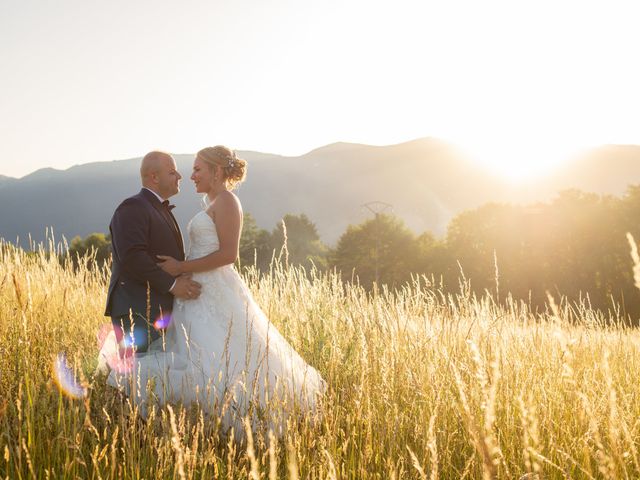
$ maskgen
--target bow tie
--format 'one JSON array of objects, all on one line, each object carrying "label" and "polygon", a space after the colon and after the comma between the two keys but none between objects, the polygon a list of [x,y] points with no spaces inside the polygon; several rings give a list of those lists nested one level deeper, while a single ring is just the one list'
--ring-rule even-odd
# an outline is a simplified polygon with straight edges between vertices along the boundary
[{"label": "bow tie", "polygon": [[167,211],[170,211],[175,208],[175,205],[171,204],[170,204],[168,200],[164,200],[161,204]]}]

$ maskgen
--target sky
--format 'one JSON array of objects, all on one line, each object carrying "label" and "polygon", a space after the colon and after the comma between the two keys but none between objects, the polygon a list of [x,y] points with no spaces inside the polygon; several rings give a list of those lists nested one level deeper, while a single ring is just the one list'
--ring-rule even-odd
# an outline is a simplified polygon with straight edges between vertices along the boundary
[{"label": "sky", "polygon": [[385,145],[433,136],[451,142],[497,174],[516,179],[544,173],[584,148],[610,143],[640,144],[640,67],[636,50],[640,44],[639,9],[633,1],[403,0],[257,0],[195,1],[0,0],[0,174],[19,178],[44,166],[65,169],[75,164],[137,157],[153,149],[190,154],[208,145],[225,144],[236,149],[295,155],[338,141]]}]

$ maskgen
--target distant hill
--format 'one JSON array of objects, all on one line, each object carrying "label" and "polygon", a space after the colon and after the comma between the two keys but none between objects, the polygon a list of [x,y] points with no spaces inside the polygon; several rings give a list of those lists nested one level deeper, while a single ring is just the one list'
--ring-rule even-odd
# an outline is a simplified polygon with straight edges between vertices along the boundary
[{"label": "distant hill", "polygon": [[17,181],[17,179],[10,177],[2,175],[0,175],[0,188],[2,188],[2,186],[9,184],[12,182]]},{"label": "distant hill", "polygon": [[[350,224],[359,223],[372,214],[361,205],[373,201],[384,201],[418,233],[428,230],[438,234],[444,233],[448,222],[455,214],[490,201],[505,202],[529,202],[549,199],[559,190],[574,188],[600,193],[621,194],[629,184],[640,184],[640,146],[606,146],[587,152],[545,178],[515,187],[483,170],[450,145],[437,139],[425,138],[400,144],[380,147],[345,143],[331,144],[298,157],[290,157],[247,151],[237,153],[249,162],[248,178],[238,191],[245,210],[253,215],[261,227],[271,229],[285,213],[304,213],[315,222],[324,241],[332,245]],[[47,168],[18,179],[0,176],[0,236],[12,242],[18,237],[23,245],[30,234],[35,241],[43,240],[46,226],[52,226],[57,238],[107,231],[111,215],[121,200],[139,190],[138,173],[140,158],[78,165],[63,171]],[[180,194],[171,200],[177,205],[175,212],[186,237],[186,223],[199,209],[201,200],[189,179],[193,158],[193,154],[179,154],[174,157],[183,176]]]},{"label": "distant hill", "polygon": [[590,150],[575,158],[560,169],[556,171],[550,180],[549,185],[551,189],[561,188],[570,183],[575,183],[577,187],[587,191],[616,194],[621,192],[630,183],[638,183],[640,178],[640,146],[632,145],[607,145]]}]

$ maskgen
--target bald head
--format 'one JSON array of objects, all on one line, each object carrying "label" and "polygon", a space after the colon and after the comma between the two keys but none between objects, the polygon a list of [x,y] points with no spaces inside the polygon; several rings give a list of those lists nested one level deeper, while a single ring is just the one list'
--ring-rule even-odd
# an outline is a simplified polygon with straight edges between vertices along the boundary
[{"label": "bald head", "polygon": [[175,161],[171,155],[165,152],[159,151],[152,151],[145,155],[141,163],[140,171],[142,186],[151,189],[163,198],[166,199],[179,192],[179,181],[181,177],[177,171]]},{"label": "bald head", "polygon": [[141,163],[140,172],[143,186],[148,187],[144,181],[149,179],[151,175],[156,173],[161,170],[162,166],[173,161],[173,158],[167,153],[159,151],[153,151],[146,154],[143,158]]}]

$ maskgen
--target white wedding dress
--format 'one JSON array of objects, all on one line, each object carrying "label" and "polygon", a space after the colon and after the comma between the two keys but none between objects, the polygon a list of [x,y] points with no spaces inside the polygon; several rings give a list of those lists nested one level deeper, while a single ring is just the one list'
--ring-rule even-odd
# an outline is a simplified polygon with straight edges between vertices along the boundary
[{"label": "white wedding dress", "polygon": [[[194,300],[176,300],[171,321],[164,338],[152,343],[147,353],[135,355],[129,372],[110,371],[107,383],[123,389],[140,408],[142,415],[146,416],[151,394],[159,404],[182,402],[183,406],[196,403],[208,414],[221,418],[224,429],[235,426],[237,431],[242,429],[242,421],[248,416],[253,425],[264,419],[273,430],[281,430],[287,417],[294,413],[314,412],[326,384],[318,372],[306,363],[277,330],[255,302],[245,283],[231,264],[210,271],[194,274],[192,278],[203,286],[200,297]],[[190,245],[187,258],[198,258],[209,254],[220,248],[215,223],[206,212],[202,211],[193,217],[188,226]],[[104,345],[103,351],[113,347],[114,337]]]}]

